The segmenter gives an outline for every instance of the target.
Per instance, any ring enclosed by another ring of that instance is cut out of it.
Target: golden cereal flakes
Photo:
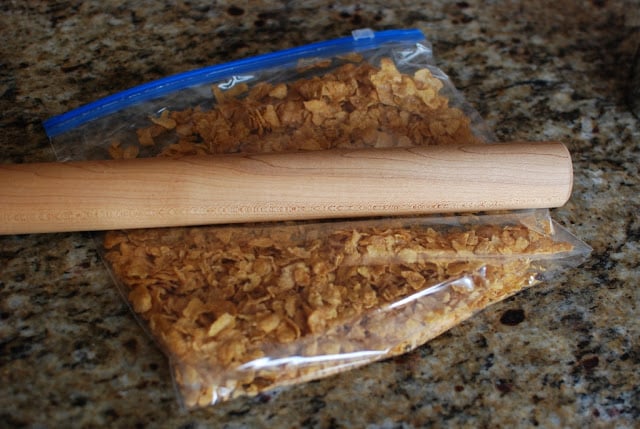
[[[320,377],[411,350],[482,309],[536,282],[537,257],[570,250],[571,244],[551,240],[550,235],[522,223],[489,225],[476,223],[460,226],[388,219],[379,221],[299,223],[113,231],[104,237],[105,258],[133,308],[169,357],[186,407],[195,407]],[[113,158],[135,158],[143,147],[159,146],[160,156],[400,146],[481,142],[472,132],[469,119],[440,93],[443,84],[424,68],[411,76],[400,73],[390,59],[383,58],[378,67],[365,63],[348,63],[315,76],[284,83],[239,84],[226,91],[213,85],[214,106],[208,111],[198,107],[179,111],[166,110],[150,119],[150,126],[137,130],[137,143],[114,142],[108,151]],[[160,148],[159,139],[171,143]]]
[[[433,227],[414,222],[403,226],[385,226],[384,220],[373,227],[368,220],[349,224],[333,223],[282,224],[112,231],[104,236],[105,256],[122,285],[135,312],[145,320],[150,332],[170,357],[187,406],[203,405],[241,395],[252,395],[274,387],[312,379],[410,350],[434,337],[488,305],[534,283],[539,269],[531,259],[571,250],[571,244],[553,241],[549,236],[520,225],[470,225],[463,227]]]
[[[163,110],[160,115],[151,117],[151,126],[137,130],[137,144],[142,147],[155,145],[158,139],[173,138],[173,143],[162,149],[162,156],[235,153],[262,153],[279,151],[316,150],[335,148],[387,147],[454,143],[459,142],[472,143],[480,141],[472,132],[470,121],[460,109],[449,106],[448,98],[440,94],[443,85],[427,68],[419,70],[412,76],[400,73],[390,59],[383,57],[379,69],[368,63],[347,63],[321,76],[302,78],[289,83],[273,83],[261,82],[250,87],[244,82],[224,91],[214,84],[212,90],[216,105],[210,110],[195,108],[178,111]],[[122,158],[123,154],[117,141],[109,151],[112,157]]]

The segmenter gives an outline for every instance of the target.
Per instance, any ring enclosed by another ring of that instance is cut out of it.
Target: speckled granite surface
[[[500,139],[557,139],[567,143],[574,155],[575,187],[571,201],[553,216],[595,249],[586,264],[492,307],[412,353],[334,377],[252,399],[242,399],[190,413],[179,410],[165,359],[140,329],[109,280],[89,233],[0,237],[0,427],[450,427],[638,427],[640,423],[640,268],[640,178],[640,124],[625,104],[631,61],[640,41],[640,4],[636,1],[617,1],[441,2],[369,2],[358,7],[339,2],[310,1],[295,7],[294,2],[260,1],[117,2],[109,1],[4,2],[0,6],[0,161],[25,162],[54,159],[40,121],[104,95],[169,74],[235,58],[348,34],[355,28],[418,27],[432,39],[438,62],[494,129]]]

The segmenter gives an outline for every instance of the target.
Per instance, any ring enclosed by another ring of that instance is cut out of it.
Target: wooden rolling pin
[[[572,166],[569,151],[558,142],[514,142],[478,145],[434,146],[407,148],[317,151],[309,152],[146,159],[0,165],[0,234],[11,234],[176,226],[263,221],[389,215],[401,215],[466,211],[556,207],[564,204],[570,196],[572,185]]]

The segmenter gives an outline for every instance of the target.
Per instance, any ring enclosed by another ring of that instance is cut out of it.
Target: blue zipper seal
[[[419,42],[425,40],[424,34],[418,29],[400,29],[375,32],[369,29],[355,30],[350,36],[319,42],[269,53],[180,73],[130,88],[79,107],[68,112],[47,119],[43,123],[47,136],[51,138],[91,121],[129,107],[137,103],[160,97],[179,90],[208,83],[238,74],[245,73],[276,66],[312,56],[327,56],[373,48],[386,43],[399,42]]]

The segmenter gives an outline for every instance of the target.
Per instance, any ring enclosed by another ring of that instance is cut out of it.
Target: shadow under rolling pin
[[[0,234],[11,234],[181,226],[243,222],[424,214],[469,211],[559,207],[569,199],[573,183],[571,157],[565,146],[557,142],[512,142],[507,143],[378,149],[336,150],[306,152],[169,158],[0,165]]]

